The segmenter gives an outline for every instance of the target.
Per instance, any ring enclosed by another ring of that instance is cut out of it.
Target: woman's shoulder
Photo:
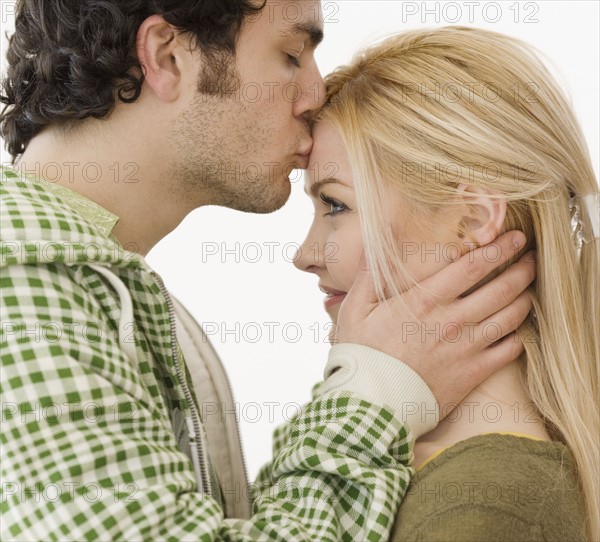
[[[445,540],[507,541],[512,540],[585,540],[582,528],[585,516],[584,505],[573,459],[567,447],[562,443],[532,439],[515,435],[498,433],[475,436],[459,442],[445,450],[422,466],[411,482],[397,517],[393,540]]]
[[[541,475],[548,475],[548,479],[554,480],[549,473],[556,468],[567,469],[575,473],[575,463],[567,446],[560,442],[545,440],[518,433],[487,433],[467,438],[447,447],[426,462],[418,469],[414,480],[429,477],[442,477],[458,468],[463,473],[465,469],[473,475],[489,476],[499,470],[505,474],[507,465],[515,472],[522,472],[523,476],[537,478]],[[532,472],[532,467],[536,472]]]

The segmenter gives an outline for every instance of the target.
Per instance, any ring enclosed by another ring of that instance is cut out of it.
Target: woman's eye
[[[339,201],[329,197],[322,194],[320,198],[325,205],[331,209],[323,216],[333,216],[346,211],[350,209],[343,203]]]
[[[300,62],[298,58],[290,54],[285,53],[290,63],[294,65],[296,67],[300,68]]]

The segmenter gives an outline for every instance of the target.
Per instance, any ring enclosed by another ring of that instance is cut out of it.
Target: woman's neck
[[[551,440],[544,426],[542,419],[526,393],[521,380],[521,368],[517,360],[497,372],[476,388],[452,411],[443,419],[435,429],[417,439],[414,449],[415,459],[414,465],[417,469],[433,454],[462,440],[485,433],[500,432],[509,432],[525,434],[544,440]]]

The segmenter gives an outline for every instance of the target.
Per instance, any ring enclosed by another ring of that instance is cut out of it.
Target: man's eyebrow
[[[346,184],[335,178],[329,177],[322,179],[318,180],[311,184],[309,191],[309,195],[314,198],[317,198],[320,190],[323,185],[330,184],[337,184],[349,188]]]
[[[304,34],[308,35],[310,42],[311,46],[315,48],[322,42],[324,37],[324,33],[322,29],[318,26],[313,23],[309,22],[299,22],[294,24],[288,29],[284,30],[284,35],[291,35]]]

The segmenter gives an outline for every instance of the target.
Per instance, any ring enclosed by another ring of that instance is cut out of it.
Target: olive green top
[[[391,540],[404,542],[415,541],[439,542],[466,541],[480,542],[489,541],[519,542],[538,541],[585,541],[584,527],[585,515],[582,491],[579,487],[573,458],[564,444],[505,434],[493,433],[469,438],[446,449],[424,464],[413,478],[399,511]]]

